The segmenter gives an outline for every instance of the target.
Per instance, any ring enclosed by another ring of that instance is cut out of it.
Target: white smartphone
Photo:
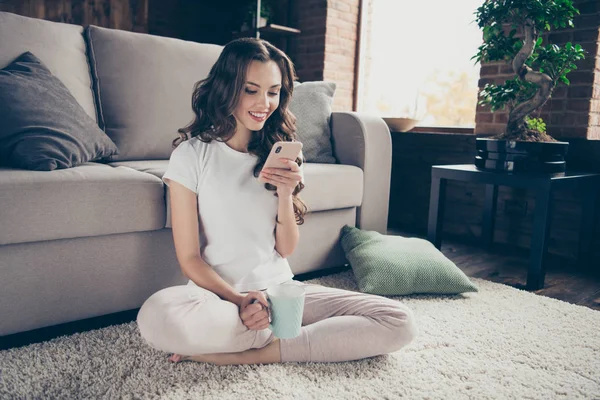
[[[301,142],[296,141],[292,142],[282,141],[275,142],[268,156],[263,168],[271,168],[290,169],[289,166],[279,161],[279,158],[283,158],[295,161],[300,154],[303,146]]]

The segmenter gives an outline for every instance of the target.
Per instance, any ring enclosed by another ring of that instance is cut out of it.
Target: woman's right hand
[[[262,330],[268,328],[269,322],[269,304],[263,292],[257,291],[250,291],[242,300],[239,307],[241,320],[246,327],[251,330]],[[254,299],[258,300],[255,303],[251,304]]]

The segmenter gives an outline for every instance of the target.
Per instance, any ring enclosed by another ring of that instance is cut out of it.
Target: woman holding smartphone
[[[184,275],[190,279],[188,284],[166,288],[152,295],[141,307],[137,319],[141,335],[151,347],[173,354],[168,358],[172,362],[187,360],[221,365],[311,361],[326,362],[354,360],[397,351],[411,341],[415,333],[412,312],[399,302],[384,297],[303,283],[295,280],[286,258],[293,253],[299,239],[298,225],[303,223],[306,207],[298,195],[303,188],[303,161],[301,153],[295,160],[280,158],[281,168],[262,168],[275,142],[291,142],[295,140],[295,119],[288,109],[295,75],[292,63],[282,51],[262,39],[242,38],[227,44],[207,77],[196,84],[191,98],[195,119],[179,132],[163,181],[169,186],[172,229],[177,258]],[[294,339],[279,339],[268,329],[269,321],[268,302],[263,292],[267,287],[282,283],[292,283],[305,287],[305,302],[301,334]]]

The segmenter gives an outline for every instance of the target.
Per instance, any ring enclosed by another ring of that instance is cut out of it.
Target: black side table
[[[486,184],[483,216],[482,237],[483,244],[488,247],[493,243],[494,224],[497,202],[497,189],[499,185],[505,186],[527,188],[535,191],[535,207],[529,267],[526,286],[529,291],[543,288],[545,275],[544,258],[546,253],[550,228],[550,217],[552,209],[551,192],[553,188],[580,188],[583,192],[583,206],[579,242],[578,263],[589,263],[593,239],[595,216],[595,205],[600,192],[600,173],[581,173],[568,171],[562,174],[523,174],[503,173],[479,170],[473,165],[466,165],[449,165],[433,166],[430,199],[428,226],[428,240],[440,250],[445,197],[446,180],[452,180],[481,183]]]

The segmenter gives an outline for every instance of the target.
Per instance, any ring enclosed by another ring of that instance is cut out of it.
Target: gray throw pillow
[[[47,171],[72,167],[85,162],[92,161],[118,154],[118,148],[88,115],[61,81],[57,78],[31,52],[25,52],[0,71],[0,160],[6,166],[32,170]]]
[[[458,267],[429,242],[423,239],[384,235],[374,231],[368,231],[345,225],[341,232],[341,245],[356,277],[359,288],[362,292],[381,295],[404,295],[424,293],[435,294],[457,294],[467,292],[475,292],[479,290]]]
[[[335,82],[316,81],[302,83],[294,82],[294,89],[292,98],[289,105],[289,109],[297,118],[296,123],[298,140],[303,143],[303,154],[307,162],[322,163],[336,163],[333,151],[331,140],[330,117],[331,119],[333,97],[336,89]]]

